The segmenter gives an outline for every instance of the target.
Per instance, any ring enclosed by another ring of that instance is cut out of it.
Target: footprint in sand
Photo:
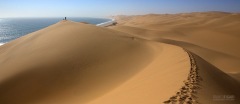
[[[188,76],[187,80],[183,81],[184,82],[184,86],[179,89],[181,90],[177,92],[175,96],[170,97],[169,100],[163,102],[163,103],[168,104],[198,104],[197,100],[197,96],[193,95],[197,93],[197,89],[201,88],[200,87],[200,84],[199,84],[202,80],[198,73],[198,69],[199,70],[197,66],[193,56],[192,57],[191,53],[186,50],[184,50],[188,53],[190,60],[191,67],[190,72]]]

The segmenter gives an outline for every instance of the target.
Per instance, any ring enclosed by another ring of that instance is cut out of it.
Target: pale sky
[[[154,13],[158,14],[171,13],[194,12],[211,11],[239,12],[240,12],[240,0],[0,0],[0,18],[11,17],[66,17],[64,16],[71,17],[105,17],[113,15],[132,15],[145,14]]]

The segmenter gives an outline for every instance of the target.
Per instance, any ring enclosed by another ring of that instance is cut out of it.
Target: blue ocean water
[[[0,17],[0,45],[15,39],[30,33],[41,29],[53,24],[54,24],[62,20],[64,18],[7,18],[1,19]],[[68,18],[66,19],[71,20],[77,22],[87,22],[91,24],[95,24],[95,25],[109,21],[111,21],[111,19],[99,18],[90,18],[77,17],[73,18]]]

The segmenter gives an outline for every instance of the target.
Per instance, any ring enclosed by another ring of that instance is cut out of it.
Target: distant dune
[[[185,48],[195,53],[203,58],[223,71],[227,73],[239,73],[240,61],[240,48],[236,45],[240,43],[240,14],[227,13],[223,12],[199,12],[194,13],[170,14],[164,14],[160,15],[154,14],[139,16],[131,16],[128,18],[125,16],[120,16],[115,18],[120,20],[119,21],[120,26],[112,27],[116,30],[122,31],[152,40],[163,41],[166,43],[174,44]]]
[[[132,16],[115,16],[117,25],[108,27],[100,27],[89,24],[64,20],[41,30],[34,32],[0,46],[0,104],[160,104],[165,103],[170,104],[174,103],[205,104],[239,104],[240,88],[240,58],[238,45],[240,42],[240,14],[227,13],[223,12],[196,12],[194,13],[170,14],[155,14]]]

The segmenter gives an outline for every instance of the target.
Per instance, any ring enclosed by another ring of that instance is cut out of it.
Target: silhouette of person
[[[66,21],[66,16],[65,19]]]

